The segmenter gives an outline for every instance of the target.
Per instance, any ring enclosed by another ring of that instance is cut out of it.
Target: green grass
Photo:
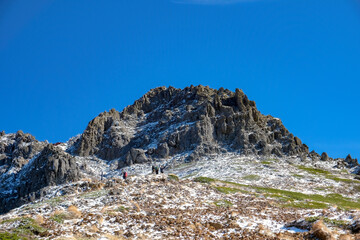
[[[360,183],[358,180],[350,179],[340,178],[333,175],[328,171],[321,169],[305,167],[306,166],[300,166],[299,164],[298,169],[303,170],[311,174],[316,175],[324,176],[325,178],[333,180],[338,182],[351,183]]]
[[[17,218],[6,220],[1,222],[2,224],[4,223],[15,222],[19,222],[19,225],[13,231],[14,234],[22,235],[23,236],[27,236],[40,235],[46,232],[48,230],[47,229],[40,226],[36,223],[34,219],[30,218],[26,217],[28,218]]]
[[[52,207],[54,207],[58,205],[62,202],[64,201],[63,197],[54,197],[56,198],[52,198],[50,199],[45,201],[45,203],[47,203]]]
[[[227,194],[235,193],[238,192],[242,192],[242,190],[237,188],[223,187],[218,186],[214,188],[216,189],[220,192]]]
[[[195,182],[206,183],[210,183],[215,182],[215,179],[210,178],[206,177],[198,177],[194,179]]]
[[[313,217],[309,217],[305,219],[308,222],[312,223],[317,221],[321,219],[326,223],[332,225],[332,226],[343,227],[347,227],[350,223],[347,221],[334,219],[330,219],[326,217],[315,216]]]
[[[267,161],[261,161],[262,164],[267,165],[271,164],[273,162]]]
[[[188,178],[192,177],[196,175],[195,171],[194,173],[192,173],[188,175],[187,175],[183,178]]]
[[[298,167],[297,165],[298,169],[303,170],[314,175],[324,175],[331,174],[330,172],[322,169],[312,168],[307,167],[299,165]]]
[[[215,190],[216,189],[221,192],[226,194],[230,194],[238,192],[245,192],[244,188],[247,189],[252,189],[260,193],[264,194],[264,196],[277,198],[283,201],[291,201],[291,203],[283,205],[285,207],[310,208],[320,208],[318,209],[326,208],[330,205],[335,205],[341,208],[346,210],[351,209],[360,209],[360,202],[354,201],[351,199],[335,193],[326,195],[314,194],[305,194],[300,192],[296,192],[278,189],[246,185],[227,181],[216,180],[210,178],[200,177],[196,179],[198,182],[207,183],[217,182],[224,183],[231,185],[231,187],[227,186],[215,186]],[[328,171],[323,170],[319,171],[314,171],[323,173]]]
[[[129,208],[123,206],[119,206],[116,210],[115,208],[115,211],[124,212],[129,210]]]
[[[61,214],[56,214],[50,218],[52,220],[61,224],[62,224],[67,217],[68,216],[64,213],[59,213]]]
[[[27,240],[28,238],[23,237],[16,235],[18,234],[5,232],[0,232],[0,240]]]
[[[280,194],[264,194],[264,196],[268,198],[268,197],[277,199],[284,202],[293,201],[293,199],[282,195]]]
[[[261,177],[257,175],[249,175],[242,177],[242,179],[252,181],[257,181],[261,179]]]
[[[86,193],[82,195],[81,194],[81,198],[90,199],[96,198],[106,195],[108,192],[108,190],[107,190],[101,189],[103,190],[94,191]]]
[[[219,201],[215,201],[214,204],[219,207],[231,207],[233,205],[230,201],[226,200],[217,200]]]
[[[351,179],[347,179],[341,178],[331,175],[326,175],[326,178],[331,179],[338,182],[351,183],[360,183],[358,180]]]
[[[173,174],[169,174],[168,177],[169,180],[179,181],[179,177],[177,175]]]
[[[297,178],[304,178],[304,176],[302,175],[297,174],[293,174],[291,175]]]
[[[324,209],[328,208],[328,205],[326,203],[316,202],[311,201],[309,202],[293,202],[286,204],[285,204],[281,206],[286,208],[290,207],[294,208],[309,209]]]

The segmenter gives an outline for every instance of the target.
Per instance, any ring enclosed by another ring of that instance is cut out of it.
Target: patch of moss
[[[195,182],[206,183],[210,183],[215,182],[215,179],[210,178],[206,177],[198,177],[194,179]]]
[[[23,237],[16,235],[18,234],[5,232],[0,232],[0,240],[27,240],[28,238]]]

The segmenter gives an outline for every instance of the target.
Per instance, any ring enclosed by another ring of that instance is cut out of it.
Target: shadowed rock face
[[[62,151],[61,149],[49,144],[43,150],[39,155],[20,170],[17,174],[10,177],[0,184],[0,213],[2,213],[43,196],[45,191],[44,187],[57,185],[77,180],[80,178],[80,172],[78,167],[76,164],[74,157]]]
[[[75,153],[81,156],[88,156],[93,154],[103,159],[110,160],[120,158],[120,167],[134,163],[149,161],[155,158],[164,158],[186,152],[191,153],[188,159],[193,160],[201,156],[227,151],[239,152],[243,154],[276,155],[308,155],[308,148],[299,138],[295,137],[285,128],[280,120],[272,117],[263,115],[257,110],[255,102],[248,99],[244,93],[238,89],[234,92],[222,88],[218,90],[203,86],[191,87],[181,89],[161,87],[151,90],[133,104],[127,107],[120,113],[115,110],[103,113],[91,121],[79,140],[75,145]],[[142,150],[145,154],[129,154],[132,149]]]

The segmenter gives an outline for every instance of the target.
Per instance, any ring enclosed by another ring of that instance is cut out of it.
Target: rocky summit
[[[114,109],[100,114],[89,123],[84,132],[65,143],[38,142],[32,135],[21,132],[7,134],[0,131],[0,219],[0,238],[79,239],[290,239],[355,239],[360,229],[360,204],[357,200],[360,196],[359,166],[358,161],[349,155],[344,158],[334,159],[324,153],[309,152],[308,146],[286,129],[280,119],[261,114],[253,101],[248,99],[242,90],[213,89],[202,86],[192,86],[182,89],[171,87],[160,87],[153,89],[120,112]],[[165,172],[158,175],[152,174],[152,166],[163,166]],[[120,177],[123,171],[128,172],[129,178],[126,182]]]
[[[162,158],[168,158],[180,154],[187,154],[187,160],[192,161],[202,156],[227,152],[236,152],[240,154],[274,155],[278,156],[289,155],[308,156],[308,148],[298,137],[294,137],[283,125],[279,119],[269,116],[264,116],[257,110],[255,102],[250,100],[239,88],[234,92],[223,89],[217,90],[202,86],[192,87],[182,89],[159,87],[150,91],[132,105],[125,108],[121,113],[113,109],[108,112],[102,113],[90,122],[84,132],[74,146],[73,153],[80,156],[88,156],[95,155],[104,160],[120,159],[119,166],[121,167],[135,163],[142,163]]]

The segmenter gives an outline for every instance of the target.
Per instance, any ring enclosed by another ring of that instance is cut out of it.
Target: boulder
[[[128,165],[130,165],[136,163],[143,163],[148,162],[148,158],[146,157],[145,152],[143,149],[132,148],[128,153],[126,156],[126,161]]]
[[[155,151],[156,154],[161,158],[165,158],[169,156],[169,148],[167,143],[161,143]]]

